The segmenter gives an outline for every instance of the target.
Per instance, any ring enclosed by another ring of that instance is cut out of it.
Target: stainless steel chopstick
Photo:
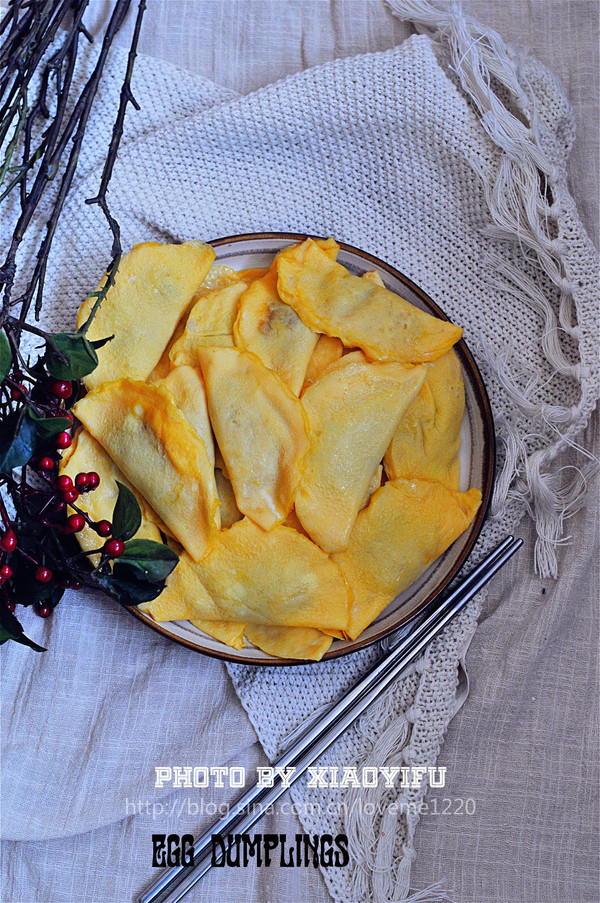
[[[274,764],[275,768],[297,768],[285,786],[278,775],[272,787],[260,787],[256,784],[236,801],[229,813],[218,821],[195,842],[192,866],[181,865],[167,870],[144,892],[138,897],[138,903],[178,903],[212,866],[211,838],[214,834],[243,833],[259,820],[265,812],[347,728],[398,676],[427,645],[494,575],[522,545],[522,540],[509,536],[501,543],[468,575],[460,582],[410,634],[402,636],[398,644],[381,660],[341,699],[333,703],[330,709],[316,722],[311,723],[296,741]]]

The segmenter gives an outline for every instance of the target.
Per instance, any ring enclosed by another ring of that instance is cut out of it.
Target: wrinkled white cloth
[[[597,394],[595,279],[597,260],[567,193],[564,168],[573,132],[571,112],[550,72],[530,59],[521,65],[518,76],[537,106],[543,151],[551,161],[555,209],[551,215],[564,268],[562,329],[573,334],[561,348],[574,371],[557,376],[541,336],[556,328],[541,306],[509,286],[503,295],[496,282],[501,263],[517,269],[541,292],[556,321],[561,294],[517,240],[495,241],[486,193],[505,157],[447,65],[446,50],[419,36],[391,51],[326,64],[239,99],[207,82],[140,58],[133,86],[144,113],[128,116],[128,132],[110,190],[110,204],[122,224],[124,246],[149,238],[184,239],[272,229],[332,234],[390,261],[422,285],[465,330],[465,338],[481,364],[498,421],[500,437],[520,437],[521,447],[506,446],[521,473],[508,482],[479,545],[487,547],[517,522],[530,503],[525,463],[546,448],[560,454],[561,438],[547,426],[547,416],[560,407],[573,438],[583,429]],[[7,898],[14,902],[130,899],[147,881],[152,813],[125,807],[140,800],[165,805],[155,830],[195,830],[211,821],[210,814],[185,810],[185,794],[160,795],[153,787],[156,764],[226,764],[232,754],[254,763],[258,756],[249,724],[227,720],[231,690],[221,665],[169,645],[105,600],[70,596],[52,621],[27,624],[31,634],[51,650],[38,658],[21,648],[3,649],[4,741],[3,833],[6,838],[37,841],[38,857],[12,858],[7,871]],[[429,650],[416,669],[334,747],[327,761],[433,765],[454,707],[458,663],[474,631],[478,605],[473,605]],[[397,900],[407,891],[417,816],[350,819],[322,811],[333,798],[300,785],[294,792],[306,830],[350,833],[355,855],[351,868],[324,875],[335,900]],[[229,668],[233,685],[268,756],[273,756],[288,733],[321,704],[342,692],[378,653],[374,649],[340,661],[292,669]],[[80,300],[94,284],[109,255],[110,237],[97,210],[72,203],[57,242],[56,267],[49,273],[47,323],[69,329]],[[99,181],[98,154],[111,127],[124,58],[115,52],[105,93],[84,153],[79,199],[94,195]],[[74,858],[68,881],[48,870],[50,888],[34,880],[53,853],[48,838],[66,838],[58,849]],[[501,361],[532,406],[529,412],[516,409]],[[218,877],[209,876],[191,899],[209,899]],[[578,329],[565,317],[571,304]]]

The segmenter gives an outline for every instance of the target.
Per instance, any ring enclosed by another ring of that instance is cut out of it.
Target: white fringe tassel
[[[426,0],[386,0],[394,15],[411,20],[420,31],[431,32],[447,51],[462,89],[479,111],[481,124],[495,145],[503,152],[497,172],[491,175],[472,163],[481,179],[493,225],[485,231],[490,238],[517,241],[530,262],[534,262],[560,291],[558,315],[537,285],[498,254],[490,253],[489,261],[495,267],[494,289],[535,311],[545,322],[540,346],[553,371],[581,381],[578,363],[568,361],[561,346],[561,333],[579,339],[573,295],[574,287],[565,272],[563,243],[555,236],[559,202],[559,172],[540,148],[535,101],[519,81],[515,65],[499,35],[463,13],[460,2],[436,5]],[[571,437],[580,420],[580,408],[534,402],[536,385],[533,379],[523,391],[496,351],[486,349],[489,362],[517,411],[531,420],[531,433],[524,438],[516,423],[506,417],[501,422],[505,459],[495,489],[494,512],[502,511],[512,497],[524,502],[536,525],[535,568],[543,576],[557,576],[556,548],[563,542],[563,522],[581,506],[587,477],[597,462],[585,451],[590,463],[576,472],[566,487],[562,482],[562,470],[552,472],[552,461],[565,445],[580,449]],[[494,90],[494,81],[510,98],[512,112]],[[527,442],[537,435],[545,444],[533,453]]]

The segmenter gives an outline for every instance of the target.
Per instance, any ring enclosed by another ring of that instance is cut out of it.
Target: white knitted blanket
[[[494,408],[499,442],[498,477],[493,508],[474,556],[479,556],[529,513],[537,523],[536,564],[543,574],[555,574],[555,544],[561,540],[563,520],[580,502],[585,472],[564,479],[561,454],[582,432],[598,396],[597,254],[586,235],[566,186],[566,162],[575,131],[572,115],[559,84],[548,70],[532,58],[520,58],[496,36],[453,9],[432,10],[426,2],[392,2],[391,7],[424,26],[441,27],[435,38],[416,36],[392,51],[326,63],[240,99],[204,80],[140,57],[133,84],[142,113],[128,113],[126,134],[108,198],[122,227],[124,248],[147,239],[186,240],[265,230],[286,230],[334,236],[388,260],[422,286],[465,331],[465,338],[482,370]],[[23,685],[36,686],[41,697],[34,706],[41,712],[63,667],[74,636],[47,623],[26,626],[53,650],[40,658],[19,648],[5,649],[4,699],[14,690],[13,734],[3,749],[17,789],[4,802],[11,837],[62,837],[118,821],[124,795],[136,796],[142,755],[146,784],[159,755],[155,735],[173,728],[178,711],[164,686],[195,686],[202,661],[188,653],[175,664],[164,652],[164,642],[114,614],[114,606],[98,604],[90,618],[91,601],[66,599],[54,619],[67,625],[66,606],[74,605],[80,625],[90,632],[72,666],[85,669],[78,698],[92,727],[84,761],[93,763],[107,738],[93,732],[98,718],[134,715],[135,731],[118,736],[118,771],[82,771],[77,812],[62,820],[48,802],[43,831],[32,816],[20,820],[18,790],[23,775],[35,773],[35,748],[27,748],[29,724],[17,711],[33,704]],[[300,781],[292,792],[307,832],[349,835],[351,866],[323,872],[336,902],[407,900],[418,806],[426,790],[317,790]],[[432,646],[409,673],[331,749],[320,764],[433,765],[457,703],[458,667],[475,629],[480,604],[476,601]],[[103,152],[112,126],[125,57],[115,51],[82,157],[80,183],[58,235],[47,285],[46,324],[72,329],[76,309],[109,260],[110,237],[98,209],[80,203],[97,192]],[[294,728],[348,688],[381,651],[374,648],[330,663],[290,668],[227,667],[235,688],[268,756],[274,757]],[[42,722],[39,742],[46,758],[63,755],[60,729]],[[121,669],[123,684],[119,686],[106,666],[107,634],[119,647],[114,669]],[[99,793],[105,793],[96,818],[86,805]],[[144,701],[131,702],[129,686],[143,691]],[[133,870],[130,890],[139,889],[139,875]],[[97,888],[88,899],[108,900]],[[200,763],[202,748],[187,758]]]

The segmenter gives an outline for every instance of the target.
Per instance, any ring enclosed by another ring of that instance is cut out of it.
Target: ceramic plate
[[[494,472],[495,442],[491,409],[483,381],[473,358],[465,342],[461,340],[455,347],[462,365],[465,386],[466,402],[462,428],[460,467],[460,490],[476,487],[482,490],[482,504],[471,527],[412,585],[394,600],[355,641],[335,640],[323,660],[345,655],[380,640],[390,634],[425,607],[444,589],[464,563],[472,548],[480,531],[491,499]],[[133,608],[132,613],[152,628],[172,640],[202,653],[245,664],[280,665],[301,664],[296,660],[275,658],[250,645],[238,651],[206,635],[187,621],[157,623]],[[306,239],[306,235],[286,233],[259,233],[222,238],[209,242],[216,251],[216,262],[239,269],[268,267],[275,254],[285,247]],[[386,287],[422,309],[444,319],[449,319],[436,303],[409,279],[392,266],[359,249],[340,243],[339,262],[355,275],[374,270],[379,273]]]

